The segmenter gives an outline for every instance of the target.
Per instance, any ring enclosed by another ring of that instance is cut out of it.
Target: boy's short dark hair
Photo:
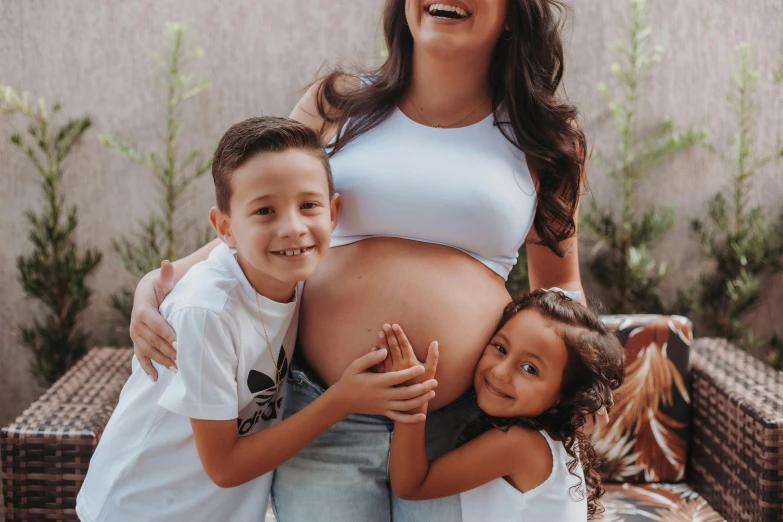
[[[330,199],[334,192],[333,181],[328,157],[322,146],[318,133],[306,125],[288,118],[266,116],[249,118],[230,127],[222,137],[215,152],[212,165],[212,171],[218,208],[226,214],[230,213],[230,200],[232,193],[231,177],[234,172],[257,154],[265,152],[281,152],[291,149],[299,149],[312,154],[323,163],[326,173]]]

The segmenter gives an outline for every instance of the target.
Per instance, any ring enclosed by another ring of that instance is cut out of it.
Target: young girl
[[[460,494],[463,521],[554,520],[561,522],[583,521],[603,511],[597,501],[603,493],[596,467],[597,458],[587,437],[580,429],[588,415],[594,415],[604,404],[611,404],[612,393],[623,381],[624,351],[616,337],[607,330],[593,312],[573,301],[558,289],[535,291],[510,303],[505,309],[497,330],[478,361],[473,379],[478,405],[484,414],[465,431],[470,441],[429,463],[425,450],[425,424],[395,424],[391,446],[390,471],[392,488],[398,497],[410,500],[422,500]],[[384,331],[379,334],[381,347],[390,351],[380,371],[398,370],[420,364],[399,325],[384,325]],[[437,364],[438,346],[435,341],[429,347],[424,374],[415,381],[432,378]],[[426,405],[413,412],[427,412]]]

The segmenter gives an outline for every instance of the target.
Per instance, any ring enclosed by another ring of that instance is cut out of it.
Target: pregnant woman
[[[335,186],[342,197],[342,208],[329,253],[306,284],[302,300],[297,358],[289,379],[286,416],[299,411],[337,380],[348,365],[378,343],[377,333],[385,322],[401,324],[414,347],[426,347],[436,339],[440,346],[437,395],[431,403],[427,429],[430,459],[454,447],[459,430],[476,415],[475,397],[470,392],[472,372],[510,297],[504,285],[522,243],[527,241],[530,287],[581,290],[576,243],[576,218],[583,177],[585,138],[577,123],[577,110],[558,96],[564,67],[560,17],[565,7],[556,0],[386,0],[382,18],[389,57],[378,69],[352,74],[337,70],[312,85],[290,116],[319,130],[330,153]],[[342,520],[372,521],[461,520],[458,497],[412,503],[394,497],[388,482],[388,455],[393,423],[384,417],[355,415],[339,423],[276,472],[273,496],[279,522]],[[175,363],[174,333],[156,311],[172,282],[172,274],[149,273],[137,286],[131,331],[137,356],[150,375],[155,376],[149,357],[168,367]],[[205,259],[217,241],[175,263],[174,281],[196,262]]]

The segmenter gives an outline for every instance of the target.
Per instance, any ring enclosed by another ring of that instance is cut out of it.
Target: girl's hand
[[[386,371],[398,371],[413,367],[422,366],[418,360],[410,343],[400,326],[396,324],[392,326],[385,324],[383,327],[383,331],[379,333],[380,343],[381,349],[386,349],[389,353],[383,364],[391,369]],[[423,366],[425,369],[424,373],[412,380],[409,384],[413,384],[434,378],[438,360],[438,344],[436,340],[429,347],[426,361]]]
[[[433,390],[438,384],[434,379],[421,379],[415,385],[399,386],[412,379],[420,377],[425,371],[424,366],[419,365],[400,370],[381,374],[368,372],[371,367],[383,361],[389,352],[385,349],[372,351],[352,363],[343,373],[339,381],[324,392],[329,395],[344,416],[357,413],[376,415],[384,415],[397,422],[408,423],[422,422],[427,418],[424,413],[403,413],[420,407],[436,396]]]
[[[133,342],[135,355],[144,371],[153,381],[157,380],[157,373],[152,364],[150,359],[170,369],[176,369],[176,351],[175,347],[176,337],[175,332],[158,311],[160,305],[173,288],[175,274],[173,265],[167,261],[163,261],[161,269],[151,272],[141,279],[136,289],[131,317],[130,330],[130,335]]]

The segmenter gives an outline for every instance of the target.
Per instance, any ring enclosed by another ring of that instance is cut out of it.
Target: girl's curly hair
[[[599,501],[604,492],[598,471],[598,458],[588,437],[582,430],[586,417],[595,414],[601,407],[612,405],[612,392],[622,384],[624,377],[624,350],[616,336],[608,330],[594,312],[565,296],[561,291],[537,290],[511,302],[505,309],[496,331],[501,329],[511,318],[524,309],[533,309],[554,323],[568,350],[568,360],[564,373],[559,404],[534,418],[499,418],[485,415],[469,428],[469,433],[463,434],[463,438],[473,438],[493,427],[506,430],[513,425],[545,430],[561,439],[569,458],[567,465],[569,473],[578,478],[577,465],[581,462],[586,490],[583,490],[581,481],[570,490],[571,494],[586,495],[588,506],[588,518],[592,519],[604,511]]]

